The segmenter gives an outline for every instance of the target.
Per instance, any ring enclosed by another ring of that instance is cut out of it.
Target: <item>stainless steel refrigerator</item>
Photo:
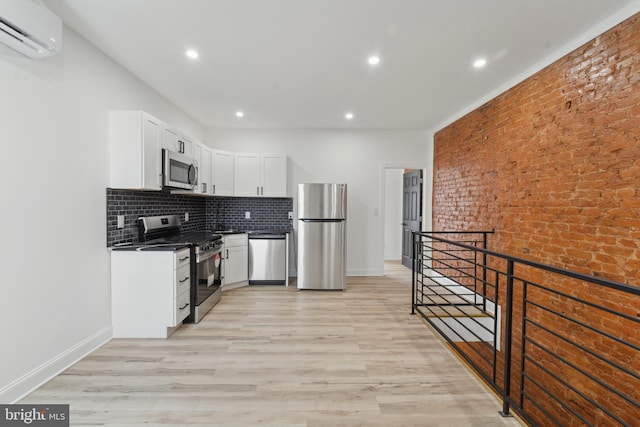
[[[298,244],[297,283],[299,289],[346,290],[346,250],[347,184],[298,184]]]

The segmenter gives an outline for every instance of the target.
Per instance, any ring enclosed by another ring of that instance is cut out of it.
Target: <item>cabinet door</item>
[[[193,158],[193,151],[195,143],[188,136],[178,133],[178,152],[181,153],[190,158]]]
[[[176,152],[181,152],[180,148],[179,139],[179,132],[165,123],[163,122],[161,139],[162,143],[162,148],[170,150]]]
[[[145,189],[160,190],[162,185],[161,178],[162,164],[160,141],[160,124],[156,119],[146,114],[142,114],[143,139],[142,186]]]
[[[231,152],[213,149],[212,152],[212,169],[211,194],[225,196],[234,196],[234,154]]]
[[[211,149],[203,144],[196,142],[193,148],[193,159],[198,163],[198,186],[196,187],[194,192],[202,194],[211,194],[210,188],[211,166]]]
[[[161,190],[160,121],[153,117],[141,111],[111,111],[110,116],[110,187],[115,188],[121,188],[155,190]]]
[[[262,173],[263,177],[262,182],[261,195],[268,197],[286,197],[286,182],[287,160],[286,156],[280,155],[270,155],[262,154]]]
[[[235,153],[234,188],[234,196],[249,196],[255,197],[260,196],[261,182],[261,171],[260,158],[259,154],[251,153]]]
[[[248,245],[240,246],[225,248],[227,257],[225,260],[225,274],[224,281],[225,285],[248,280]]]
[[[212,160],[211,149],[204,145],[201,146],[202,152],[201,158],[199,161],[201,172],[199,176],[200,188],[203,194],[212,194],[211,177],[211,164]]]

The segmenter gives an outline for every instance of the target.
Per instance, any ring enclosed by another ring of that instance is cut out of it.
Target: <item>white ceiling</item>
[[[544,60],[581,41],[590,29],[631,14],[639,0],[46,0],[46,4],[63,19],[65,23],[207,127],[239,128],[408,129],[432,130],[463,111],[493,95],[508,82],[514,82],[541,65]],[[481,56],[489,60],[485,69],[474,69],[472,63]],[[198,60],[187,59],[184,53],[190,47],[200,52]],[[368,66],[367,58],[374,53],[382,59],[377,67]],[[240,108],[246,115],[240,120],[234,113]],[[348,122],[343,115],[353,111],[354,119]]]

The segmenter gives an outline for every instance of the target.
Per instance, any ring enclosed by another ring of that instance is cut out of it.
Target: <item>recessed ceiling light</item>
[[[486,59],[482,58],[478,59],[473,63],[473,65],[475,68],[480,68],[484,67],[487,63]]]
[[[199,57],[199,53],[196,51],[192,49],[185,51],[186,56],[192,59],[196,59]]]
[[[372,56],[368,58],[368,63],[373,66],[378,65],[380,62],[380,58],[377,56]]]
[[[345,118],[348,120],[352,120],[354,117],[353,113],[349,113],[351,112],[345,114]]]
[[[235,113],[236,117],[240,118],[244,117],[244,113],[242,111],[238,111]]]

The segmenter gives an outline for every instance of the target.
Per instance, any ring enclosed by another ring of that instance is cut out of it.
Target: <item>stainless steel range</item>
[[[188,244],[191,248],[191,312],[185,321],[191,323],[197,323],[221,300],[221,276],[223,259],[221,255],[223,243],[221,235],[206,231],[180,232],[180,215],[168,215],[164,216],[143,217],[139,218],[139,239],[143,247],[153,246],[157,247],[174,245],[180,243]]]

